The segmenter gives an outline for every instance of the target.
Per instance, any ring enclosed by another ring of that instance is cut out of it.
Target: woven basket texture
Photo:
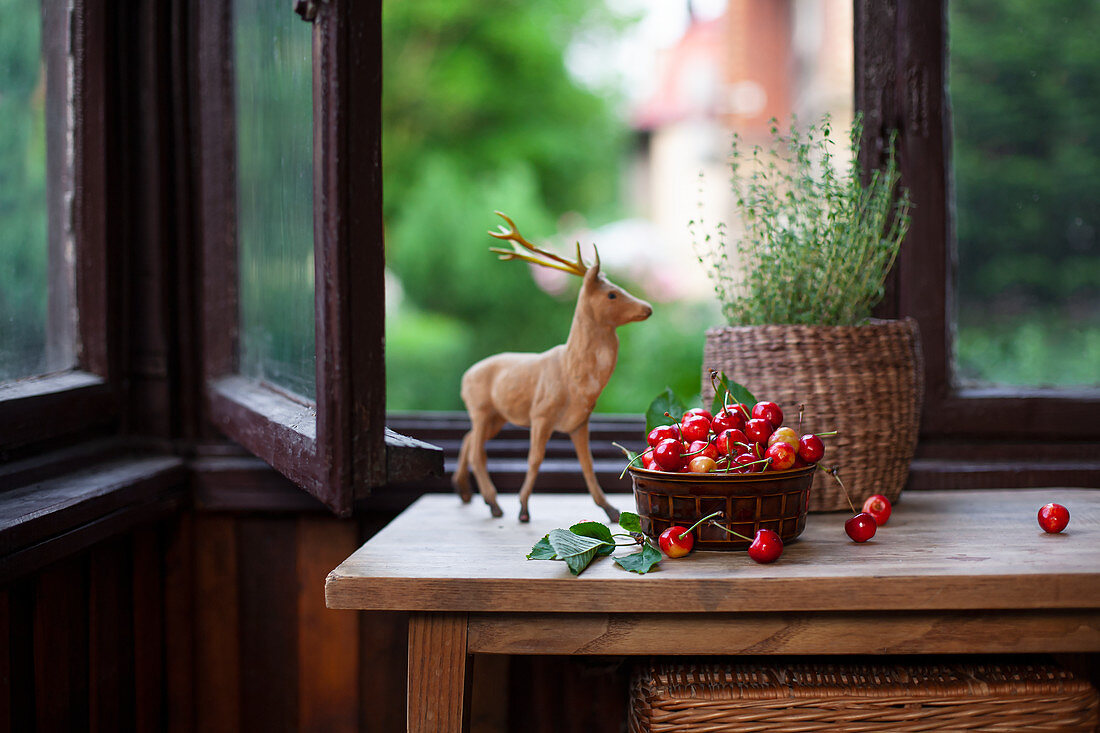
[[[970,662],[907,665],[845,664],[734,665],[648,662],[637,666],[631,684],[629,733],[716,733],[720,731],[794,733],[817,731],[890,731],[900,733],[924,731],[1096,731],[1098,724],[1098,694],[1091,684],[1058,667],[1040,663],[986,663]]]
[[[749,389],[758,399],[775,401],[783,409],[786,424],[797,429],[799,404],[805,405],[802,433],[838,430],[838,436],[826,438],[826,453],[821,465],[840,467],[840,476],[857,506],[868,496],[882,493],[892,502],[896,501],[906,480],[916,444],[923,393],[923,369],[917,324],[912,318],[894,321],[875,321],[859,326],[772,325],[725,327],[708,330],[704,348],[702,390],[705,405],[714,397],[709,372],[715,368]],[[814,479],[809,511],[835,511],[849,508],[843,492],[833,478],[820,471]]]

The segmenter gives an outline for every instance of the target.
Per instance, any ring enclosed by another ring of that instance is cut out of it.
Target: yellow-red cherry
[[[793,467],[796,457],[795,451],[788,443],[780,441],[769,446],[763,455],[771,461],[768,467],[772,470],[786,470]]]
[[[1046,533],[1058,533],[1065,529],[1068,524],[1070,516],[1067,508],[1057,503],[1049,503],[1040,508],[1037,517],[1040,526]]]
[[[689,473],[711,473],[716,467],[716,461],[708,455],[697,455],[690,460],[688,466]]]
[[[670,558],[680,558],[690,553],[694,544],[693,535],[683,526],[672,526],[661,533],[658,539],[658,544],[663,553]]]
[[[768,438],[767,443],[769,447],[777,442],[784,442],[791,446],[793,450],[797,453],[799,446],[799,437],[796,432],[792,428],[784,426],[776,429]]]

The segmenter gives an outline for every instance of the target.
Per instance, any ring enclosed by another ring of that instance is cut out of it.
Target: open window
[[[915,207],[913,222],[888,289],[883,315],[915,317],[920,325],[925,361],[925,395],[920,452],[915,472],[927,469],[921,483],[938,487],[936,475],[950,476],[957,486],[961,477],[947,464],[963,460],[992,462],[985,470],[972,466],[962,483],[981,485],[983,472],[993,482],[1040,485],[1083,485],[1096,480],[1095,443],[1100,437],[1100,423],[1094,417],[1100,405],[1100,391],[1094,362],[1091,386],[976,386],[967,384],[955,362],[959,333],[956,315],[958,296],[959,266],[959,221],[968,214],[960,208],[971,204],[959,198],[968,182],[960,181],[952,146],[962,144],[952,118],[954,107],[973,104],[952,88],[950,61],[951,33],[966,34],[967,28],[952,27],[946,2],[930,3],[895,0],[888,2],[856,2],[856,106],[866,113],[865,144],[870,163],[886,149],[888,132],[896,128],[903,183],[910,188]],[[1084,54],[1076,67],[1058,68],[1059,85],[1096,78],[1097,70],[1089,68]],[[998,58],[982,54],[992,84],[998,75],[1020,71],[998,66]],[[1066,227],[1048,233],[1050,237],[1063,238],[1082,231],[1082,223],[1069,219]],[[992,47],[1019,56],[1027,51],[1017,42]],[[1041,29],[1019,25],[1020,39],[1036,39]],[[1080,153],[1091,160],[1097,155],[1094,135]],[[1004,207],[1010,207],[1011,180],[1002,180]],[[1086,20],[1067,18],[1065,23],[1075,23],[1094,32]],[[989,29],[980,25],[980,38],[991,43]],[[1026,104],[1024,88],[1014,91],[1017,102]],[[1079,3],[1081,13],[1094,14],[1089,3]],[[1044,69],[1033,68],[1022,77],[1034,76]],[[1036,133],[1060,134],[1054,128]],[[955,111],[970,116],[971,108]],[[995,156],[1012,155],[1006,149]]]
[[[380,141],[380,5],[337,0],[290,4],[230,0],[195,9],[197,26],[199,187],[202,247],[202,343],[207,414],[214,425],[343,516],[373,487],[442,463],[437,450],[386,433],[383,346],[384,303]],[[280,328],[295,319],[312,327],[313,341]]]
[[[108,212],[112,203],[107,182],[108,121],[106,107],[108,54],[105,15],[98,2],[75,0],[72,4],[21,0],[4,20],[4,52],[0,61],[0,123],[5,127],[0,162],[5,171],[0,193],[0,358],[0,458],[17,457],[71,438],[99,435],[114,429],[120,413],[121,383],[116,356],[118,344],[114,327],[119,309],[117,254],[108,247]]]

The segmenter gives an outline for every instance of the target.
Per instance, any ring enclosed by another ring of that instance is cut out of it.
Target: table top
[[[530,524],[519,524],[516,496],[500,496],[505,518],[494,519],[479,500],[466,505],[453,495],[425,495],[341,564],[326,579],[326,599],[330,608],[409,611],[673,613],[713,612],[1016,609],[1100,609],[1100,490],[1056,488],[1052,489],[910,492],[903,494],[890,519],[867,544],[854,544],[843,531],[849,513],[810,514],[805,532],[771,565],[756,564],[743,552],[696,552],[683,559],[664,559],[655,571],[643,576],[623,570],[608,558],[598,558],[579,576],[572,576],[563,562],[526,560],[530,548],[550,530],[603,516],[587,495],[533,495]],[[1038,508],[1051,500],[1067,506],[1072,518],[1062,534],[1045,534],[1035,521]],[[622,509],[634,509],[631,495],[610,495],[611,502]]]

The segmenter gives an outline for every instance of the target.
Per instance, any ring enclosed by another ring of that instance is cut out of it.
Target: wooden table
[[[700,552],[679,560],[663,560],[659,570],[644,576],[626,572],[606,558],[598,558],[580,577],[572,577],[562,561],[526,561],[531,546],[551,529],[602,515],[587,495],[535,495],[530,525],[518,524],[515,496],[503,496],[504,519],[493,519],[481,503],[462,505],[455,496],[425,496],[330,573],[325,594],[330,608],[409,611],[409,731],[460,731],[472,654],[568,654],[597,655],[1100,652],[1100,492],[1081,488],[1007,491],[909,492],[871,542],[857,546],[842,531],[848,513],[811,515],[805,533],[772,565],[757,565],[741,552]],[[1036,511],[1049,500],[1067,505],[1072,518],[1065,533],[1047,536],[1036,524]],[[619,508],[632,508],[632,497],[613,495]]]

